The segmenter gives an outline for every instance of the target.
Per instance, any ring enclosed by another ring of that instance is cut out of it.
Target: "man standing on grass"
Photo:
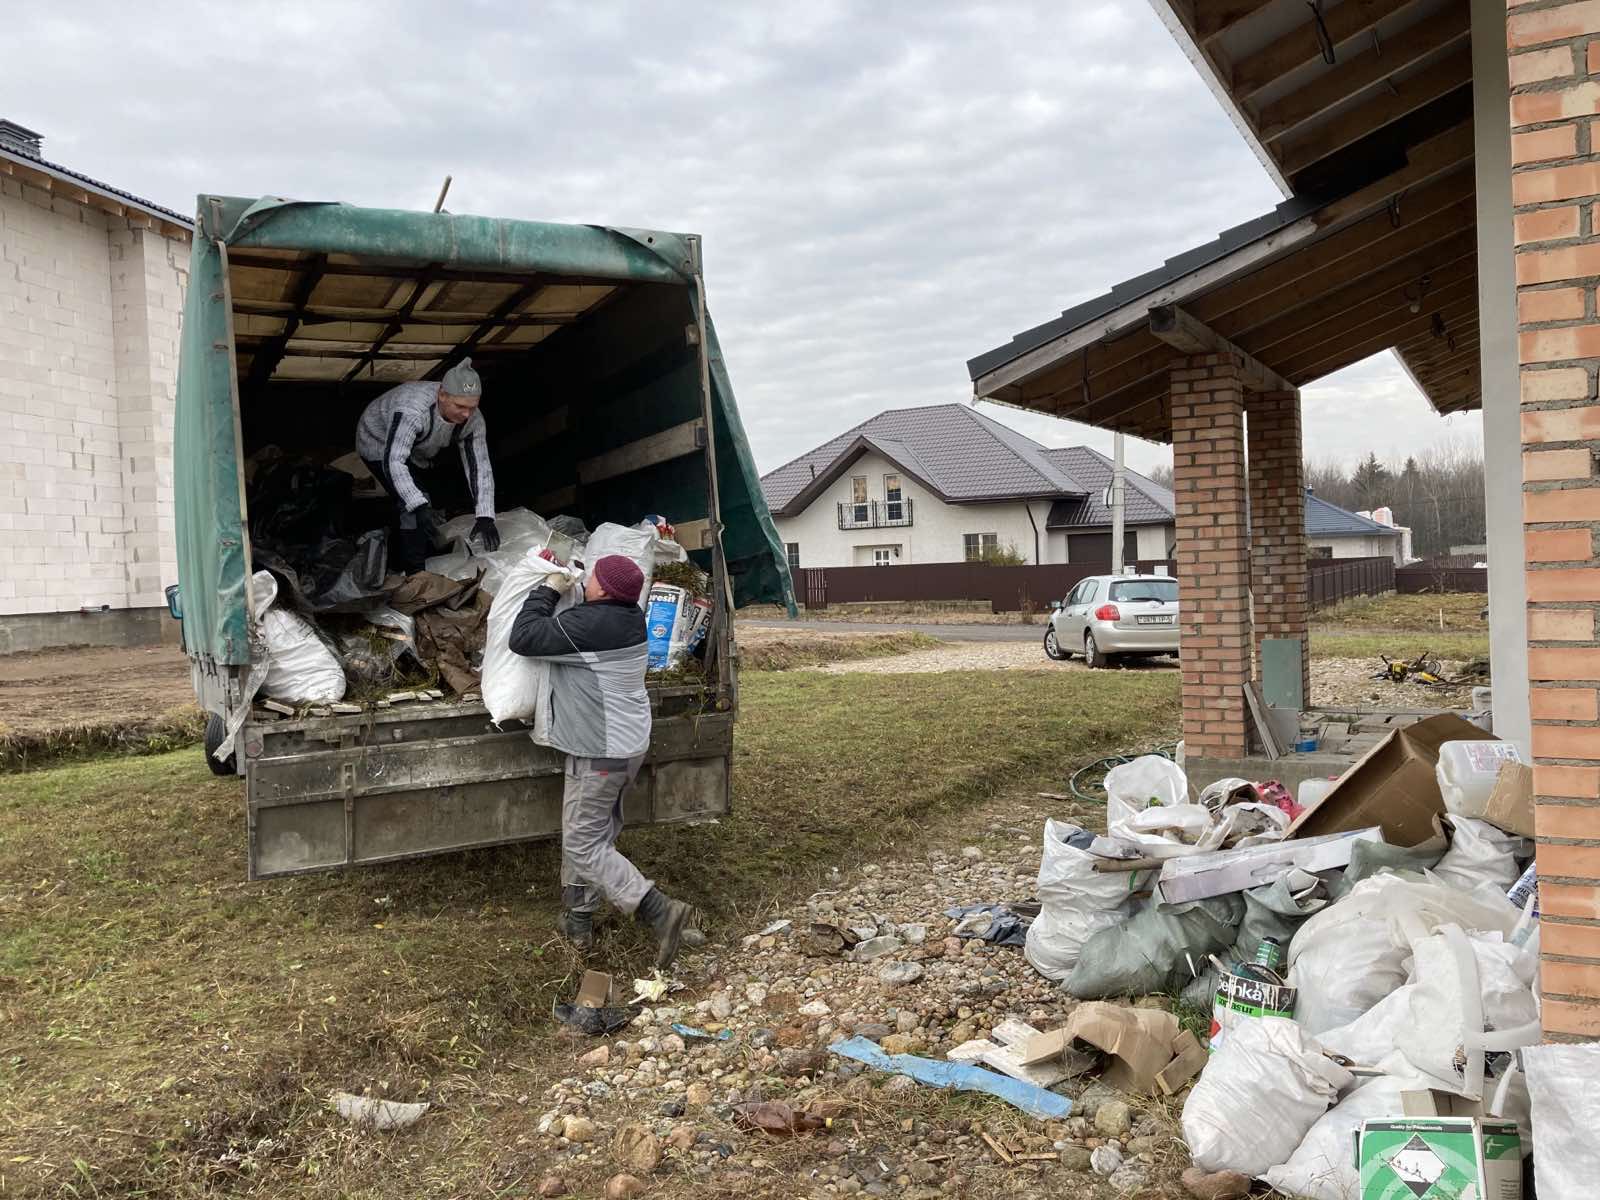
[[[622,827],[622,793],[638,773],[651,739],[651,707],[645,684],[647,641],[645,617],[638,604],[644,578],[638,565],[616,554],[595,561],[585,582],[583,604],[556,615],[559,597],[574,581],[563,574],[529,594],[513,625],[508,643],[514,653],[547,660],[550,670],[551,708],[550,744],[567,754],[562,819],[562,935],[583,952],[593,946],[593,916],[602,898],[652,928],[658,942],[657,967],[665,969],[674,960],[695,915],[690,905],[666,896],[614,846]],[[547,549],[541,556],[560,563]]]

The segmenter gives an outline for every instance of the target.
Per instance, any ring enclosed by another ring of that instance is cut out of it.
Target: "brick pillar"
[[[1251,653],[1248,602],[1250,555],[1246,525],[1245,442],[1243,392],[1235,355],[1198,355],[1183,361],[1170,375],[1176,511],[1176,562],[1182,597],[1180,642],[1182,654],[1183,728],[1189,757],[1235,757],[1248,752],[1243,684],[1249,679]]]
[[[1303,692],[1309,705],[1310,687],[1308,629],[1309,611],[1300,399],[1298,391],[1249,394],[1246,399],[1252,574],[1257,659],[1263,638],[1298,638],[1302,644],[1301,671]]]
[[[1592,3],[1510,7],[1507,27],[1511,77],[1512,187],[1516,265],[1532,743],[1542,920],[1543,1023],[1547,1040],[1591,1039],[1600,1036],[1600,644],[1594,616],[1600,588],[1593,531],[1600,520],[1600,484],[1594,477],[1595,452],[1600,451],[1600,407],[1595,386],[1600,339],[1595,290],[1600,274],[1600,132],[1589,122],[1600,81],[1600,14]]]

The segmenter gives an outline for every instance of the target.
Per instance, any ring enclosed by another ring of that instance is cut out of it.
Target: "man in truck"
[[[357,429],[357,452],[394,501],[397,511],[397,535],[391,558],[396,569],[408,574],[422,569],[437,540],[441,518],[412,475],[413,469],[429,469],[439,453],[451,445],[458,450],[477,517],[470,536],[479,539],[487,552],[497,550],[500,543],[495,517],[493,472],[487,452],[485,422],[479,408],[482,384],[468,357],[445,372],[441,382],[410,381],[391,388],[366,405]]]
[[[546,660],[550,668],[551,714],[550,744],[567,754],[562,819],[562,935],[583,952],[593,947],[593,918],[602,898],[652,929],[658,943],[657,967],[669,967],[695,920],[692,906],[666,896],[615,847],[622,825],[622,793],[638,773],[650,743],[652,718],[645,678],[647,663],[646,621],[638,603],[643,584],[642,570],[628,558],[611,554],[593,563],[584,584],[584,603],[557,614],[556,605],[574,580],[564,572],[529,594],[513,624],[508,643],[514,653]],[[542,557],[560,563],[548,549]]]

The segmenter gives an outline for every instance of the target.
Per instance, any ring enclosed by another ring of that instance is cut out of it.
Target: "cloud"
[[[444,174],[453,174],[452,211],[695,231],[704,234],[710,298],[758,464],[769,469],[883,408],[968,398],[965,359],[1273,205],[1279,196],[1190,66],[1147,7],[1111,0],[950,5],[545,3],[537,6],[279,1],[192,8],[181,22],[98,0],[80,0],[67,19],[38,4],[10,13],[7,116],[44,133],[51,158],[185,212],[198,192],[277,194],[397,207],[430,207]],[[1307,391],[1308,429],[1338,455],[1364,453],[1363,426],[1404,442],[1431,443],[1442,428],[1396,369],[1361,366]],[[1095,439],[1077,427],[991,408],[996,416],[1054,444]],[[1140,445],[1129,461],[1154,466],[1164,452]]]

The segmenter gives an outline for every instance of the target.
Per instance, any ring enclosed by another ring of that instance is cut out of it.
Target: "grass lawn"
[[[1314,613],[1310,639],[1313,658],[1353,658],[1377,660],[1379,655],[1410,659],[1426,652],[1438,659],[1463,660],[1489,655],[1488,629],[1480,615],[1487,598],[1478,594],[1406,595],[1391,594],[1352,600]]]
[[[571,993],[579,965],[549,934],[557,893],[557,848],[542,843],[349,872],[244,884],[241,785],[212,778],[193,749],[143,758],[110,758],[0,778],[0,1195],[190,1196],[228,1194],[349,1196],[502,1195],[536,1153],[537,1096],[571,1058],[551,1037],[550,1003]],[[734,816],[712,827],[631,831],[623,845],[646,872],[710,910],[720,932],[744,934],[775,901],[808,893],[828,870],[911,848],[997,795],[1053,787],[1086,759],[1167,739],[1178,714],[1176,673],[968,673],[903,677],[747,672],[737,737]],[[330,1090],[368,1088],[396,1099],[432,1099],[437,1109],[404,1139],[357,1134],[325,1110]],[[645,942],[629,927],[605,933],[600,951],[617,973],[645,968]]]

